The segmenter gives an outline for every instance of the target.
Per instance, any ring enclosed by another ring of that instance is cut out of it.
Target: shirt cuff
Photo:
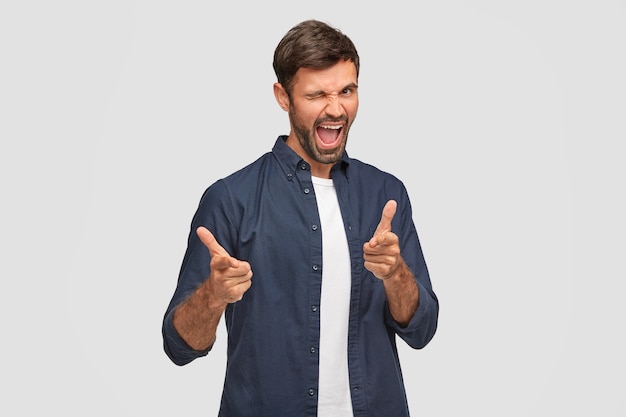
[[[181,366],[190,362],[199,357],[206,356],[211,349],[212,346],[205,350],[198,351],[191,348],[178,333],[173,324],[173,309],[168,315],[164,321],[162,330],[164,343],[164,349],[169,358],[177,365]]]
[[[387,325],[393,329],[395,333],[408,343],[412,347],[418,349],[424,347],[434,335],[437,321],[438,309],[438,304],[431,294],[423,286],[418,283],[419,297],[419,303],[417,309],[406,327],[401,327],[395,320],[387,307],[385,312]]]

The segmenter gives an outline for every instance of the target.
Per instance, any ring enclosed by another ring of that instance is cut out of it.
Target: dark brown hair
[[[359,73],[359,57],[353,42],[339,30],[317,20],[306,20],[291,28],[281,40],[275,50],[273,65],[278,81],[290,96],[293,79],[299,68],[325,69],[330,67],[342,60],[352,61],[356,67],[357,77]]]

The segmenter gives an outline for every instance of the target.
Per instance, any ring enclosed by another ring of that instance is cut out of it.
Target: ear
[[[276,100],[279,105],[284,111],[288,111],[289,109],[289,105],[290,103],[288,94],[280,83],[274,83],[273,87],[274,93]]]

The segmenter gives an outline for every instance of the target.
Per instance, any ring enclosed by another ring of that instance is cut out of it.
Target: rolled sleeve
[[[206,356],[211,349],[211,347],[205,350],[200,351],[192,349],[180,336],[174,327],[173,322],[173,315],[175,309],[169,312],[164,319],[162,329],[164,344],[164,349],[167,355],[176,365],[183,366],[199,357]]]
[[[418,282],[419,296],[419,302],[418,307],[407,326],[405,327],[400,326],[393,318],[388,308],[385,311],[387,325],[410,346],[415,349],[420,349],[426,346],[434,336],[437,327],[439,307],[437,297]]]

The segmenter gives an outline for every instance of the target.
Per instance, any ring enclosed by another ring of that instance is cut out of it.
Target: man
[[[291,134],[278,137],[272,150],[248,166],[211,185],[203,195],[193,220],[177,286],[163,321],[164,349],[173,362],[181,366],[207,354],[215,342],[217,326],[224,314],[228,333],[227,367],[219,416],[255,417],[350,416],[399,417],[409,413],[396,346],[396,334],[414,348],[422,348],[433,338],[437,325],[438,307],[412,218],[411,204],[403,184],[396,177],[349,157],[345,150],[349,129],[357,114],[359,57],[351,40],[338,30],[318,21],[308,20],[287,32],[275,50],[274,67],[278,80],[273,87],[276,100],[289,117]]]

